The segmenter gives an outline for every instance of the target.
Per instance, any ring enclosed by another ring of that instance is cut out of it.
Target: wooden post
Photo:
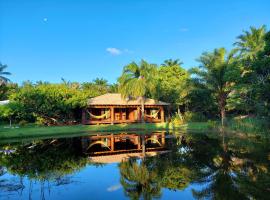
[[[145,137],[144,133],[141,137],[142,141],[141,140],[142,144],[141,142],[142,155],[144,159],[146,151],[145,142]]]
[[[137,136],[137,144],[138,142],[137,149],[140,150],[141,148],[141,140],[140,136],[137,135],[136,138]]]
[[[162,132],[161,137],[161,143],[164,147],[165,143],[165,132]]]
[[[111,134],[111,151],[114,151],[114,134]]]
[[[111,122],[111,124],[114,124],[114,107],[112,105],[110,108]]]
[[[86,113],[85,109],[82,109],[82,124],[86,124]]]
[[[161,110],[161,122],[164,122],[164,109],[162,105]]]
[[[137,119],[135,120],[141,120],[141,111],[140,106],[137,106]]]

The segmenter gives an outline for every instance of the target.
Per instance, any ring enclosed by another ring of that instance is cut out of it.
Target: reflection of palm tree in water
[[[200,179],[204,181],[201,182],[210,182],[206,187],[199,191],[193,189],[192,192],[194,197],[198,199],[203,199],[207,198],[216,199],[248,199],[243,193],[241,193],[237,187],[236,181],[236,177],[234,175],[235,167],[232,160],[232,152],[228,150],[228,146],[226,142],[224,134],[223,134],[221,147],[216,156],[212,158],[213,163],[209,163],[207,169],[200,173]]]
[[[125,191],[125,194],[131,198],[132,199],[140,199],[141,197],[144,199],[148,199],[157,198],[161,196],[161,187],[157,179],[157,173],[154,171],[149,171],[144,163],[144,161],[139,161],[135,159],[130,159],[126,162],[123,162],[119,164],[121,179],[120,181]]]

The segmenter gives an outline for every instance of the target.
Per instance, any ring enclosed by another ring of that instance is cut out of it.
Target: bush
[[[203,122],[207,121],[206,117],[202,114],[197,112],[192,112],[189,111],[185,112],[183,117],[185,122]]]
[[[261,133],[265,133],[269,132],[269,125],[268,120],[261,118],[252,117],[248,117],[242,118],[236,117],[230,120],[229,121],[229,128],[236,131],[240,131],[246,133],[255,133],[253,134]]]
[[[215,129],[219,126],[219,122],[210,120],[208,120],[207,123],[209,128],[211,129]]]
[[[24,126],[28,124],[29,123],[25,120],[21,120],[19,123],[20,126]]]
[[[178,115],[179,114],[177,114],[173,116],[171,120],[171,123],[174,125],[180,125],[184,123],[184,121],[183,117]]]

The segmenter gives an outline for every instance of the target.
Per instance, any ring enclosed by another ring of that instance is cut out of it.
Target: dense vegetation
[[[221,119],[222,124],[227,124],[232,121],[234,117],[250,117],[258,119],[262,122],[263,126],[267,126],[267,122],[270,116],[270,32],[266,32],[266,26],[258,28],[252,27],[236,38],[235,48],[229,51],[223,48],[219,48],[215,49],[211,52],[205,52],[199,57],[198,61],[200,65],[189,70],[183,69],[181,61],[170,59],[159,65],[150,63],[144,60],[138,63],[133,62],[125,66],[122,73],[116,84],[110,84],[103,78],[84,83],[68,82],[63,79],[61,83],[55,84],[44,82],[30,83],[32,82],[26,82],[21,85],[15,83],[11,83],[7,77],[11,74],[5,71],[7,69],[7,65],[0,65],[0,100],[11,100],[10,104],[4,106],[0,106],[0,115],[1,121],[6,121],[12,120],[18,123],[23,124],[31,122],[48,125],[71,124],[75,124],[80,122],[80,109],[86,106],[87,99],[93,97],[110,92],[120,92],[125,97],[140,97],[142,101],[142,110],[145,97],[155,98],[172,104],[170,116],[179,121],[201,121],[210,119],[213,120]]]

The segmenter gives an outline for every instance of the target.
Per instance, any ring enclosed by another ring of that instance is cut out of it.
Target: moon
[[[47,18],[43,18],[43,21],[46,22],[47,22],[48,19]]]

